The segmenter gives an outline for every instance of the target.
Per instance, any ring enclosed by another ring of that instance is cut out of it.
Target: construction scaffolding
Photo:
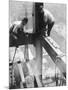
[[[25,31],[23,35],[22,33],[20,37],[14,44],[13,40],[11,43],[10,41],[9,46],[10,48],[15,47],[15,51],[12,62],[10,59],[9,64],[9,88],[26,88],[30,87],[28,88],[39,87],[50,86],[50,82],[52,86],[52,82],[53,84],[53,86],[66,85],[66,63],[65,58],[66,60],[64,53],[61,52],[59,46],[51,37],[44,37],[42,31],[41,31],[44,25],[43,22],[44,24],[43,19],[43,17],[40,18],[39,6],[42,4],[43,6],[43,3],[34,3],[33,6],[34,11],[33,9],[34,14],[33,12],[32,16],[33,14],[33,20],[34,20],[33,24],[34,24],[33,28],[33,32],[31,33],[26,33]],[[46,77],[46,78],[45,82],[42,78],[42,61],[43,53],[42,49],[43,47],[46,52],[48,56],[49,55],[52,60],[58,68],[59,68],[60,72],[61,73],[58,73],[62,75],[58,75],[57,73],[55,73],[55,77]],[[24,46],[24,60],[21,61],[20,58],[16,59],[15,60],[15,56],[17,52],[17,51],[19,48],[19,46]],[[31,60],[30,61],[29,54],[29,45],[33,45],[33,46],[35,49],[35,57]],[[50,79],[49,80],[49,81],[46,80]],[[9,40],[11,41],[11,39]]]

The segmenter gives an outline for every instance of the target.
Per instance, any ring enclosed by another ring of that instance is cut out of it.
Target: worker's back
[[[46,9],[43,8],[44,14],[44,18],[45,22],[49,22],[50,23],[55,21],[55,19],[51,12]]]

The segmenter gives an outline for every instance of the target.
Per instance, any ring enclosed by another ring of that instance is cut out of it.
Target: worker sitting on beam
[[[26,33],[24,32],[24,28],[28,21],[28,17],[27,19],[26,17],[20,21],[17,21],[15,22],[11,25],[9,31],[10,29],[9,33],[10,39],[9,37],[10,41],[9,44],[12,45],[10,44],[15,45],[16,43],[16,42],[21,35],[22,34]],[[23,37],[24,37],[24,36],[23,35]]]

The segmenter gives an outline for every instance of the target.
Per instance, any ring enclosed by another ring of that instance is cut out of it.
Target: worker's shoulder
[[[50,15],[52,15],[52,13],[48,10],[44,8],[43,9],[44,13]]]
[[[20,25],[21,21],[15,21],[14,24],[16,25]]]
[[[15,21],[9,26],[11,27],[15,25],[16,26],[20,25],[21,23],[21,21]]]
[[[52,21],[55,21],[55,19],[53,15],[49,10],[45,9],[43,9],[44,13],[44,15],[52,19]]]

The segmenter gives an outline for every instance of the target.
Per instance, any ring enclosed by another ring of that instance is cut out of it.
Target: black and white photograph
[[[9,0],[9,89],[20,89],[29,88],[52,87],[66,86],[67,78],[66,73],[67,75],[67,70],[66,65],[67,67],[66,61],[67,63],[66,52],[67,28],[66,29],[67,21],[66,23],[67,17],[66,15],[67,11],[67,5],[64,3],[54,3],[36,2],[25,1],[21,0],[22,1],[16,0]]]

